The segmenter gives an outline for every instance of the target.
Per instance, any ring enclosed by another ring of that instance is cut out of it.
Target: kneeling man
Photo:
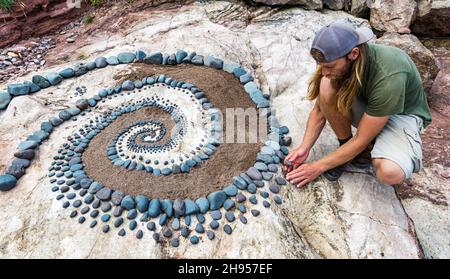
[[[343,172],[345,164],[349,162],[357,167],[367,167],[372,161],[378,180],[383,183],[393,185],[410,178],[413,172],[418,172],[422,166],[422,143],[419,135],[423,128],[431,123],[431,116],[419,73],[411,58],[403,51],[394,47],[368,43],[373,36],[372,31],[368,28],[353,29],[351,25],[339,21],[321,29],[315,36],[310,53],[317,63],[317,69],[309,83],[308,92],[308,100],[315,100],[315,105],[309,115],[302,143],[286,157],[284,167],[289,181],[299,187],[310,182],[322,174],[331,181],[337,180]],[[311,149],[321,133],[327,120],[339,141],[339,148],[330,154],[317,161],[305,163]],[[352,135],[351,125],[357,128],[356,134]]]

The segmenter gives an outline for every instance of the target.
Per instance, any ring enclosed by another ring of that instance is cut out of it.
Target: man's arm
[[[327,156],[323,158],[317,162],[323,171],[329,170],[345,163],[351,160],[364,150],[370,143],[380,132],[388,121],[389,116],[375,117],[364,113],[358,126],[356,135],[343,145]]]
[[[326,120],[320,109],[318,98],[315,104],[309,115],[305,131],[302,142],[298,147],[289,153],[285,159],[285,161],[289,161],[291,163],[288,165],[283,165],[283,172],[290,172],[296,168],[304,162],[307,158],[310,150],[316,141],[324,127]]]
[[[317,140],[321,133],[326,122],[326,120],[324,116],[320,110],[319,102],[319,98],[317,98],[314,106],[312,110],[309,115],[307,123],[306,128],[302,142],[300,146],[301,147],[309,151]]]
[[[364,113],[364,114],[359,123],[356,135],[346,143],[330,154],[316,162],[305,164],[302,165],[287,175],[287,179],[292,183],[300,187],[312,181],[322,173],[328,170],[348,162],[365,149],[369,144],[379,133],[383,129],[389,118],[389,116],[375,117]]]

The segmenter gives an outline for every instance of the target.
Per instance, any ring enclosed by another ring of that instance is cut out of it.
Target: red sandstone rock
[[[82,5],[78,8],[68,5],[68,0],[29,0],[20,4],[16,4],[13,8],[12,12],[0,11],[0,47],[4,47],[18,40],[33,36],[40,36],[45,35],[71,22],[79,17],[89,8],[85,1],[80,1]]]

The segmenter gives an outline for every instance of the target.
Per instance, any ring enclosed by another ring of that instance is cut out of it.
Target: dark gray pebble
[[[230,235],[232,232],[232,228],[227,224],[225,224],[223,229],[226,233]]]
[[[143,236],[143,231],[140,229],[139,229],[136,234],[136,238],[141,239]]]
[[[102,227],[102,231],[105,233],[109,232],[110,228],[110,226],[109,225],[105,225]]]

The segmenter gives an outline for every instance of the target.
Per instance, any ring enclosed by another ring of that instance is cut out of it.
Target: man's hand
[[[288,173],[300,166],[307,158],[309,155],[309,150],[302,147],[298,147],[292,151],[288,154],[284,161],[283,168],[282,166],[284,173]]]
[[[289,182],[297,186],[297,187],[301,187],[306,184],[312,181],[319,176],[324,172],[323,168],[317,162],[313,162],[311,163],[307,163],[303,164],[297,168],[292,171],[288,173],[286,177]]]

